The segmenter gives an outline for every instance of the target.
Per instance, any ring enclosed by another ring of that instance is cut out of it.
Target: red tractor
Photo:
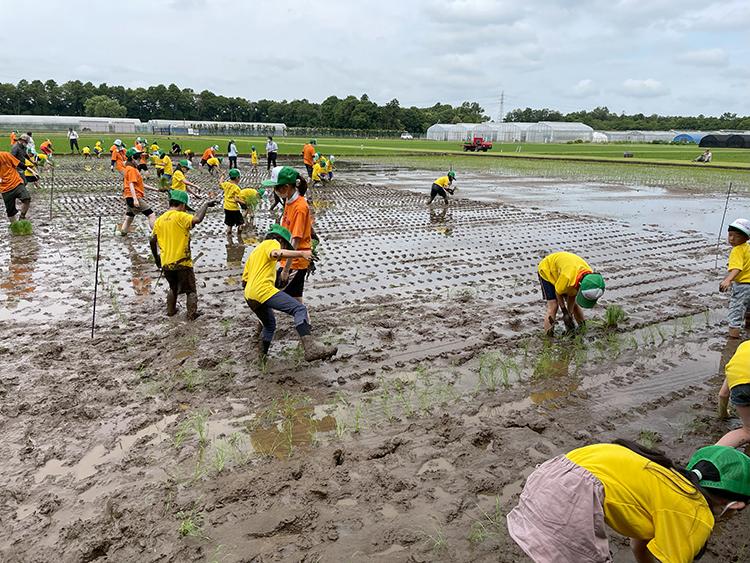
[[[485,142],[482,137],[474,137],[472,141],[468,141],[463,144],[463,151],[479,151],[486,152],[493,147],[492,142]]]

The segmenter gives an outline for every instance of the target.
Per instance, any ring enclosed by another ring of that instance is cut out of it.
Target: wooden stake
[[[100,256],[101,227],[102,218],[99,214],[98,221],[97,246],[96,258],[95,277],[95,282],[93,302],[92,322],[91,329],[91,337],[93,340],[95,328],[95,322],[97,298],[98,282],[98,276]]]

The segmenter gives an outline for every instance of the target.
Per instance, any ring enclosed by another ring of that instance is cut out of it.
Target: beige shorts
[[[577,465],[564,456],[559,456],[542,464],[529,476],[519,499],[519,504],[507,515],[507,524],[510,535],[529,557],[536,563],[610,563],[612,559],[609,548],[603,509],[604,491],[602,483],[587,470]]]

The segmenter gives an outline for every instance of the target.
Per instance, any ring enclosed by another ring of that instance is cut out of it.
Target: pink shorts
[[[564,456],[558,456],[540,465],[528,478],[517,505],[507,516],[507,524],[510,535],[529,557],[536,563],[608,563],[612,561],[606,530],[603,507],[604,491],[602,483],[587,470],[577,465]]]

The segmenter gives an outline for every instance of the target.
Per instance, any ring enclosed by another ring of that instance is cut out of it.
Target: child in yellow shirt
[[[93,151],[96,158],[99,158],[103,151],[102,141],[101,140],[97,140],[94,147]]]
[[[81,151],[83,155],[84,159],[90,159],[91,157],[91,150],[89,146],[84,146]]]
[[[719,394],[719,417],[729,419],[728,408],[729,401],[735,409],[742,422],[742,427],[728,432],[716,444],[734,448],[738,448],[750,442],[750,341],[746,341],[738,346],[735,353],[725,367],[725,379]]]
[[[237,236],[241,238],[241,233],[244,223],[244,218],[240,210],[241,196],[241,189],[239,185],[240,171],[235,168],[231,168],[228,173],[229,179],[225,181],[223,174],[220,180],[220,186],[224,193],[224,222],[227,227],[227,236],[231,237],[233,227],[237,226]]]
[[[251,162],[253,169],[253,170],[257,170],[258,162],[258,154],[255,146],[251,146]]]
[[[744,324],[748,328],[746,317],[750,304],[750,245],[747,241],[750,237],[750,221],[740,218],[729,225],[728,230],[728,241],[732,248],[729,256],[728,267],[728,273],[720,285],[720,291],[725,292],[731,289],[728,318],[729,324],[729,338],[740,338],[740,330]]]

